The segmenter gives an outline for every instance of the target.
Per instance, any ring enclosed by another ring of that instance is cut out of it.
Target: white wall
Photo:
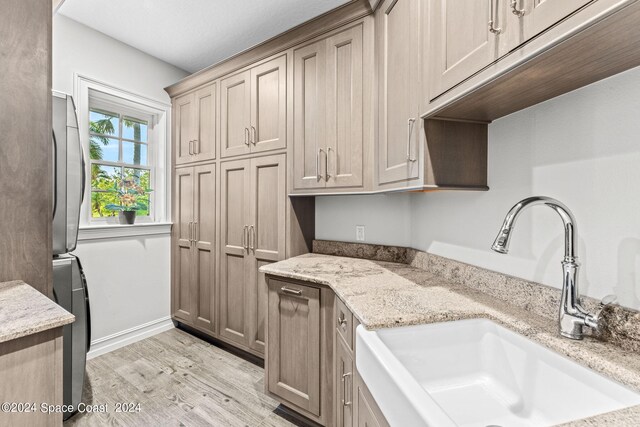
[[[494,254],[489,249],[508,209],[520,199],[533,195],[545,195],[559,199],[572,210],[578,221],[579,254],[582,265],[580,286],[583,293],[597,298],[614,293],[623,305],[640,309],[640,67],[497,120],[489,126],[489,192],[442,192],[398,195],[393,197],[323,197],[316,200],[316,238],[355,241],[355,224],[365,224],[367,242],[407,245],[406,218],[410,218],[408,235],[410,246],[479,266],[561,288],[560,260],[563,252],[563,237],[560,219],[548,208],[536,207],[522,214],[515,229],[509,255]]]
[[[92,330],[92,356],[98,355],[167,328],[170,324],[170,236],[166,235],[155,235],[79,241],[75,254],[81,261],[86,278],[90,299]]]
[[[168,234],[80,241],[75,252],[81,259],[88,282],[91,305],[93,350],[103,351],[108,350],[168,323],[170,312],[170,238]],[[103,82],[120,89],[166,103],[171,102],[163,88],[185,77],[188,73],[63,16],[55,15],[53,29],[53,89],[73,95],[75,73]]]
[[[187,72],[131,47],[60,14],[55,14],[53,24],[53,89],[73,95],[74,85],[74,72],[122,89],[162,102],[170,102],[170,98],[163,88],[187,76]]]

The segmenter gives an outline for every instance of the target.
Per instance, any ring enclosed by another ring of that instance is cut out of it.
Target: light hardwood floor
[[[178,329],[173,329],[93,359],[87,362],[87,377],[83,397],[86,404],[108,404],[108,413],[75,414],[64,426],[227,426],[272,427],[305,425],[283,413],[277,402],[264,394],[264,368]],[[116,402],[140,402],[140,413],[115,413]]]

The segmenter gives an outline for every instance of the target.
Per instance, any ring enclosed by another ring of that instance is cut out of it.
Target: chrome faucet
[[[583,338],[583,327],[586,326],[594,329],[598,328],[599,313],[595,315],[587,312],[581,305],[579,298],[577,277],[579,265],[576,254],[577,238],[576,220],[570,210],[562,203],[549,197],[537,196],[524,199],[513,206],[506,216],[502,227],[491,248],[498,253],[507,254],[511,235],[516,220],[521,212],[527,207],[544,204],[557,212],[563,221],[565,236],[565,251],[562,263],[563,275],[563,283],[561,301],[559,312],[559,331],[562,336],[573,339],[579,340]]]

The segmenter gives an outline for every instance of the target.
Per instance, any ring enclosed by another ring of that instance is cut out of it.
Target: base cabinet
[[[333,373],[332,356],[333,350],[331,325],[326,323],[331,321],[333,312],[333,295],[332,290],[298,282],[293,282],[270,278],[268,282],[268,308],[267,353],[265,367],[265,380],[267,392],[295,411],[322,425],[332,425],[332,377]]]
[[[349,427],[389,427],[387,422],[356,369],[353,339],[358,322],[343,302],[326,286],[267,275],[268,291],[268,315],[267,352],[265,363],[265,385],[267,393],[294,411],[324,426]]]

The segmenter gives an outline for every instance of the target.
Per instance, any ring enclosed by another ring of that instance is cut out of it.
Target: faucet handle
[[[593,315],[588,315],[587,325],[599,330],[602,325],[603,318],[602,316],[608,307],[618,302],[618,297],[614,295],[605,295],[600,301],[600,305],[597,312]]]

